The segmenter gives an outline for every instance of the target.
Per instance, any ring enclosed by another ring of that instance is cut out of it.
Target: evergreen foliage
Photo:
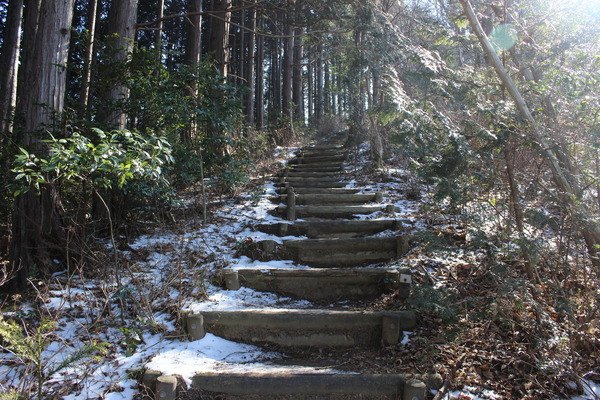
[[[43,319],[35,330],[31,332],[23,329],[17,322],[0,318],[0,336],[4,342],[0,345],[0,349],[13,355],[18,363],[25,367],[28,373],[23,374],[28,381],[22,387],[22,392],[12,391],[9,398],[18,399],[27,397],[41,399],[45,398],[44,383],[56,373],[66,368],[74,366],[86,360],[101,360],[102,356],[106,355],[108,344],[92,340],[88,343],[55,361],[44,352],[51,341],[53,329],[56,325],[54,321]],[[35,397],[31,396],[32,391],[36,393]]]

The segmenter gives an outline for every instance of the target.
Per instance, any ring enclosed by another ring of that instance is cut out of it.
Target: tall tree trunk
[[[109,45],[111,49],[113,58],[117,61],[125,62],[133,49],[136,31],[136,27],[138,0],[114,0],[109,13],[108,28],[108,32],[111,36]],[[109,90],[108,99],[114,103],[119,103],[126,99],[129,95],[129,91],[125,84],[120,83],[112,86]],[[107,116],[106,122],[113,123],[117,129],[125,129],[127,125],[127,115],[122,109],[120,110],[113,110]]]
[[[34,132],[41,130],[60,130],[60,114],[63,110],[66,87],[68,50],[73,12],[74,0],[44,0],[29,3],[27,13],[28,20],[26,26],[34,31],[25,32],[25,36],[29,41],[23,44],[32,50],[24,60],[23,70],[29,75],[24,75],[28,80],[19,82],[19,112],[24,118],[24,133],[21,139],[21,145],[28,148],[40,157],[45,157],[49,149]],[[10,258],[13,270],[18,270],[19,281],[22,285],[35,269],[44,274],[52,271],[54,255],[64,249],[64,236],[58,212],[59,200],[55,187],[51,184],[45,184],[40,189],[40,194],[32,190],[17,197],[13,221],[13,239]]]
[[[270,42],[271,46],[270,51],[270,62],[271,66],[270,71],[270,86],[268,92],[270,98],[268,119],[270,123],[277,124],[281,117],[282,105],[282,81],[281,72],[282,64],[279,49],[280,40],[276,39],[272,39]]]
[[[317,47],[317,54],[316,77],[316,94],[315,115],[318,124],[324,116],[325,96],[324,79],[325,65],[323,57],[323,45],[320,43]]]
[[[201,28],[202,20],[201,15],[191,15],[185,19],[185,49],[184,60],[185,64],[193,68],[198,66],[201,60]],[[188,127],[182,130],[181,141],[191,147],[193,139],[197,133],[197,121],[191,120]],[[202,0],[190,0],[186,11],[191,14],[202,12]],[[198,94],[198,89],[195,81],[188,89],[188,94],[191,98],[196,99]]]
[[[339,108],[339,74],[335,72],[339,69],[336,68],[337,63],[335,61],[333,66],[334,68],[332,75],[332,80],[334,88],[333,87],[332,94],[332,110],[335,115],[341,115],[341,111]]]
[[[210,15],[210,26],[208,42],[208,53],[212,55],[213,63],[225,83],[229,74],[230,48],[230,32],[231,8],[232,0],[212,0],[212,6]],[[223,157],[226,153],[226,146],[222,140],[213,140],[211,152],[218,157]],[[223,128],[209,121],[207,128],[207,136],[217,138],[224,136]],[[212,101],[219,102],[222,100],[216,97]]]
[[[216,13],[210,14],[211,18],[209,36],[208,51],[212,55],[214,63],[222,77],[227,77],[228,73],[228,66],[230,50],[229,49],[229,33],[231,12],[227,11],[231,6],[231,0],[212,0],[212,11]]]
[[[302,38],[303,28],[297,27],[294,31],[294,51],[293,74],[293,88],[294,116],[295,121],[304,124],[304,98],[303,75],[302,60],[303,62],[303,49]]]
[[[138,0],[113,0],[109,13],[107,34],[107,44],[110,55],[116,63],[125,63],[133,50],[136,36],[136,27]],[[115,79],[109,80],[110,84],[101,95],[103,102],[108,106],[99,111],[99,120],[108,124],[117,129],[122,130],[127,128],[127,116],[122,103],[129,97],[129,90],[125,84],[126,76],[119,76]],[[119,194],[116,190],[104,190],[93,197],[92,213],[94,220],[109,224],[115,220],[115,216],[108,215],[114,210],[118,210]],[[109,77],[112,71],[104,71]]]
[[[161,21],[157,24],[155,40],[156,48],[159,54],[159,61],[162,57],[162,40],[163,26],[163,22]],[[157,19],[160,20],[164,17],[164,0],[158,0],[157,13]],[[193,15],[191,19],[195,18]]]
[[[98,0],[90,0],[88,4],[88,35],[86,44],[84,66],[84,72],[80,94],[80,101],[84,108],[87,108],[89,101],[89,95],[93,60],[94,58],[94,47]]]
[[[380,74],[381,74],[379,70],[375,68],[372,72],[372,105],[376,107],[382,105],[383,103],[382,98],[381,100],[380,95],[383,92],[380,87],[381,83]]]
[[[256,93],[255,97],[256,123],[257,128],[262,129],[264,126],[264,89],[265,91],[264,82],[264,67],[265,55],[264,36],[260,35],[257,39],[257,47],[256,52],[257,56],[256,65],[257,65],[256,72]],[[264,27],[264,18],[261,14],[257,21],[257,28],[261,31]]]
[[[291,24],[288,20],[289,16],[286,16],[283,25],[284,31],[283,29],[284,38],[282,39],[283,43],[283,55],[282,88],[282,109],[283,117],[285,121],[291,122],[292,118],[292,76],[293,78],[294,51],[293,47],[294,41],[292,36],[293,34],[293,28]]]
[[[255,84],[256,80],[255,73],[255,47],[256,37],[255,33],[257,25],[256,16],[256,8],[247,10],[248,16],[247,26],[250,30],[246,36],[247,45],[246,46],[248,53],[247,59],[245,62],[247,66],[245,67],[246,74],[245,76],[249,91],[246,96],[245,103],[247,122],[249,126],[254,126],[255,122]]]
[[[185,23],[186,38],[185,45],[185,64],[191,66],[197,65],[201,60],[201,31],[202,19],[201,15],[192,15],[187,17]],[[202,12],[202,0],[189,0],[188,5],[187,12],[191,14],[194,13],[198,13]]]
[[[540,128],[530,111],[525,101],[513,80],[507,72],[482,28],[469,0],[459,0],[472,28],[480,42],[483,49],[504,86],[510,94],[519,112],[528,123],[530,127],[530,139],[537,144],[548,162],[554,180],[560,192],[564,194],[561,199],[572,209],[572,214],[578,217],[582,226],[581,231],[586,243],[590,257],[596,268],[600,268],[600,260],[598,256],[598,246],[600,242],[600,226],[592,218],[592,213],[586,209],[584,203],[577,200],[581,193],[576,182],[568,179],[568,173],[553,152],[556,146],[551,146],[543,136]]]
[[[315,120],[314,93],[314,76],[315,70],[313,62],[310,57],[307,66],[307,112],[308,116],[309,124],[313,124]]]
[[[0,133],[8,132],[12,132],[12,117],[16,104],[16,97],[19,53],[23,10],[23,0],[9,0],[2,46],[0,53]]]
[[[234,45],[231,50],[235,51],[235,72],[237,83],[240,86],[247,85],[246,77],[247,57],[247,38],[246,40],[247,33],[246,29],[241,29],[236,29],[236,33],[232,36],[236,39]],[[232,15],[232,20],[236,14],[238,15],[238,21],[234,21],[240,26],[246,27],[246,10],[237,13]],[[240,6],[240,4],[234,3],[234,7]]]
[[[350,77],[347,85],[348,95],[348,106],[350,125],[350,133],[351,139],[358,143],[363,133],[364,105],[364,94],[363,75],[359,70],[355,75]],[[354,44],[355,48],[360,49],[363,41],[363,34],[360,30],[353,33],[354,37]],[[358,67],[360,60],[355,58],[354,62]]]
[[[332,113],[331,108],[331,80],[329,62],[325,61],[323,67],[324,65],[324,92],[323,96],[324,100],[324,114],[329,115]]]

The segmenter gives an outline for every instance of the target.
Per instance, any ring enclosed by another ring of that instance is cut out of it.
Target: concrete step
[[[427,389],[423,376],[406,374],[371,374],[338,372],[334,373],[258,373],[254,372],[236,373],[215,373],[196,374],[192,379],[192,392],[196,389],[202,392],[200,399],[206,399],[206,395],[220,396],[219,399],[259,399],[270,400],[277,399],[300,400],[317,400],[366,399],[426,400]]]
[[[327,155],[323,156],[317,155],[302,156],[300,157],[291,159],[288,163],[292,165],[297,164],[315,164],[336,162],[343,162],[346,158],[346,154],[340,154],[338,155]]]
[[[345,143],[347,139],[343,138],[344,139],[328,141],[310,145],[303,148],[300,150],[307,151],[333,151],[337,150],[339,151],[345,149]]]
[[[278,178],[284,178],[288,177],[297,178],[335,178],[339,180],[339,176],[341,175],[341,171],[337,172],[325,171],[327,172],[319,171],[303,171],[289,170],[285,170],[278,173],[275,177]]]
[[[184,318],[186,330],[192,341],[203,338],[207,332],[229,340],[253,344],[270,344],[282,347],[297,348],[319,348],[378,347],[382,345],[396,345],[403,337],[402,331],[411,331],[416,325],[416,317],[414,311],[347,311],[288,309],[262,309],[256,310],[222,311],[207,311],[196,314],[189,314]]]
[[[286,269],[271,269],[267,270],[247,269],[226,269],[221,272],[222,279],[227,289],[232,290],[237,290],[242,286],[265,292],[271,292],[290,297],[312,301],[329,303],[341,300],[350,300],[375,298],[385,293],[397,290],[401,298],[407,298],[410,292],[411,280],[411,272],[407,269],[362,268],[358,269],[331,269],[302,269],[298,270]]]
[[[265,260],[280,259],[289,259],[309,266],[330,267],[341,267],[356,266],[399,258],[408,252],[409,248],[408,236],[397,236],[393,237],[376,237],[309,239],[300,239],[284,240],[282,245],[270,240],[257,241],[250,250],[252,254],[260,253]]]
[[[337,161],[345,160],[348,156],[348,152],[341,150],[306,150],[298,152],[293,159],[297,160],[302,159],[309,159],[317,157],[320,158],[330,158]]]
[[[395,207],[392,205],[377,205],[331,205],[327,206],[315,205],[301,205],[295,207],[295,212],[296,218],[322,218],[326,219],[351,218],[357,215],[366,215],[381,211],[384,212],[391,213],[395,212]],[[287,206],[283,205],[270,211],[273,215],[280,216],[287,216]]]
[[[332,181],[325,181],[316,179],[310,180],[299,178],[295,178],[287,180],[284,179],[279,181],[275,181],[275,185],[279,187],[300,187],[323,188],[345,188],[348,184],[348,182],[331,180]]]
[[[383,193],[377,192],[378,193],[344,194],[295,194],[295,205],[315,205],[338,204],[362,204],[374,202],[379,203],[383,201]],[[287,203],[288,195],[281,195],[272,199],[273,202],[282,203]]]
[[[404,219],[388,219],[386,220],[354,220],[310,221],[300,221],[293,223],[266,224],[256,225],[256,229],[262,232],[279,236],[306,236],[310,238],[343,237],[357,237],[379,233],[388,230],[392,230],[397,231],[403,228],[403,224],[410,223],[410,220]]]
[[[300,164],[286,169],[290,172],[317,172],[332,173],[341,172],[343,169],[341,165],[335,165],[335,162],[330,165],[324,166],[316,166],[308,164]]]
[[[335,184],[339,183],[342,178],[329,175],[328,176],[312,177],[273,177],[273,180],[280,183],[289,183],[290,186],[294,186],[294,184],[300,184],[308,186],[312,186],[312,184],[319,183],[326,183]]]
[[[294,190],[296,194],[351,194],[360,192],[362,188],[346,188],[342,187],[334,188],[320,187],[293,186],[293,190]],[[287,188],[281,188],[276,190],[276,193],[281,194],[286,194]]]
[[[312,155],[316,154],[318,155],[323,154],[321,155],[340,154],[347,154],[350,150],[342,145],[338,143],[339,144],[334,144],[322,146],[310,146],[302,148],[296,151],[295,155]]]
[[[340,169],[344,166],[342,162],[320,162],[322,163],[300,164],[296,164],[288,165],[287,168],[291,170],[296,170],[301,171],[314,169],[325,170],[323,169],[333,168]]]

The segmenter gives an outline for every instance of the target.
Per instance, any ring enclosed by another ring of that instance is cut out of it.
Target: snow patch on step
[[[198,374],[205,373],[281,373],[312,374],[316,373],[329,374],[348,373],[326,368],[317,368],[297,366],[281,366],[268,362],[284,358],[281,354],[273,352],[265,352],[258,347],[251,345],[233,342],[208,333],[204,338],[193,342],[174,342],[160,352],[146,365],[147,369],[155,370],[172,375],[180,375],[189,386],[193,377]]]
[[[291,260],[279,260],[263,261],[253,260],[245,256],[241,256],[240,258],[232,260],[231,264],[227,267],[230,269],[256,269],[260,270],[265,271],[276,269],[311,269],[310,267],[298,264]]]
[[[252,309],[287,308],[305,308],[313,306],[311,302],[304,300],[296,300],[283,296],[279,296],[273,293],[256,291],[248,288],[243,287],[236,291],[224,290],[210,285],[207,291],[208,298],[200,302],[189,303],[183,308],[194,313],[199,313],[205,311],[235,311]]]

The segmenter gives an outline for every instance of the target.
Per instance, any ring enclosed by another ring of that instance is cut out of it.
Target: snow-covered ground
[[[198,226],[183,220],[177,230],[160,229],[137,238],[123,250],[116,250],[108,243],[105,249],[119,260],[119,271],[105,271],[83,277],[76,274],[69,276],[66,271],[57,275],[45,290],[40,289],[41,307],[25,304],[13,313],[23,316],[29,313],[38,319],[46,318],[56,322],[56,329],[48,331],[44,339],[45,346],[42,355],[44,368],[47,372],[93,340],[104,343],[108,353],[97,359],[83,358],[55,372],[43,386],[47,397],[59,396],[69,400],[100,399],[112,400],[131,399],[138,393],[137,383],[141,372],[145,368],[181,375],[187,383],[195,373],[206,371],[282,371],[331,373],[333,370],[275,365],[274,361],[283,358],[282,354],[264,351],[255,346],[233,342],[208,334],[202,340],[189,342],[176,322],[179,311],[233,310],[276,307],[281,308],[311,308],[311,303],[244,288],[237,291],[227,291],[213,284],[213,273],[222,268],[308,268],[289,261],[254,261],[244,256],[236,257],[236,249],[248,240],[283,239],[252,230],[251,226],[256,223],[274,223],[280,221],[267,212],[277,206],[269,200],[275,189],[272,184],[266,184],[259,199],[248,196],[236,201],[228,201],[213,215],[208,226]],[[0,355],[0,390],[22,389],[31,377],[32,371],[20,364],[17,356],[5,352]],[[414,201],[392,196],[384,201],[393,203],[397,207],[396,218],[411,220],[407,228],[413,231],[425,228],[425,222],[420,219],[422,200]],[[405,172],[401,170],[389,170],[388,175],[394,178],[384,183],[369,184],[366,190],[396,193],[406,183],[400,178]],[[469,387],[447,394],[443,399],[498,399],[494,393]],[[587,395],[576,400],[594,399],[592,392],[599,396],[600,389],[590,381],[584,381],[589,384]],[[290,149],[280,149],[279,160],[289,158]],[[455,260],[461,263],[477,255],[466,255]],[[418,265],[418,257],[406,262],[406,266]],[[410,343],[409,335],[405,334],[402,346]],[[383,217],[372,214],[369,218]]]

